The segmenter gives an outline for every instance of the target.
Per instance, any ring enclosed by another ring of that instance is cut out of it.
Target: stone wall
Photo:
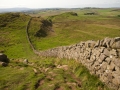
[[[51,49],[41,52],[38,53],[37,50],[35,53],[40,55],[48,57],[49,56],[62,58],[73,59],[80,61],[82,64],[88,68],[91,74],[94,74],[99,77],[101,81],[105,83],[111,88],[117,90],[119,89],[120,90],[120,37],[115,37],[117,38],[106,38],[102,40],[94,41],[90,40],[85,42],[81,42],[77,44],[69,46],[58,47],[56,48]]]

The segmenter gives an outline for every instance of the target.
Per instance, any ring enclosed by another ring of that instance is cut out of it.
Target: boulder
[[[0,61],[2,62],[9,63],[9,59],[6,57],[8,56],[2,53],[0,53]]]
[[[3,62],[0,61],[0,66],[4,66],[4,67],[8,65],[7,63]]]
[[[111,47],[117,49],[115,48],[120,49],[120,37],[116,37],[115,40],[115,41],[112,45]]]
[[[26,59],[22,62],[25,64],[28,64],[28,59]]]

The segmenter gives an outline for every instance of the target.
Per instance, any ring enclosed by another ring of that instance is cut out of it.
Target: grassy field
[[[120,17],[117,16],[120,14],[120,11],[114,11],[111,9],[92,9],[94,10],[88,9],[84,9],[86,10],[75,10],[76,13],[77,11],[78,16],[71,15],[70,13],[65,13],[58,15],[51,16],[47,17],[47,19],[51,19],[53,23],[53,27],[54,33],[55,34],[49,35],[46,37],[41,37],[40,39],[35,37],[31,38],[33,42],[36,48],[37,49],[41,50],[45,50],[51,48],[53,48],[59,46],[69,45],[80,42],[81,41],[91,40],[95,40],[102,39],[106,37],[116,37],[120,36]],[[97,12],[97,15],[84,15],[84,13],[89,12],[93,12],[91,11]],[[31,32],[35,32],[34,33],[32,33],[31,33],[31,37],[36,32],[33,31],[34,29],[30,29],[29,32]],[[37,23],[37,25],[40,25],[42,23],[35,21],[33,21],[33,23]],[[37,26],[31,24],[31,27],[33,28],[37,28]],[[36,30],[40,30],[38,29],[36,29]],[[40,28],[39,26],[38,28]]]
[[[27,15],[20,13],[8,13],[6,14],[0,14],[0,52],[1,52],[5,53],[10,59],[10,64],[6,67],[1,67],[0,65],[0,90],[109,90],[106,85],[101,82],[96,76],[90,75],[89,71],[83,66],[78,62],[74,60],[70,60],[54,58],[46,57],[48,58],[38,56],[34,54],[27,40],[26,35],[26,27],[28,22],[31,17]],[[43,14],[40,13],[40,15],[44,15],[44,18],[51,19],[53,24],[52,29],[54,32],[48,34],[48,36],[44,37],[37,37],[35,36],[36,32],[40,30],[42,25],[42,20],[45,20],[44,19],[40,17],[36,17],[32,20],[30,24],[29,31],[30,38],[33,44],[37,50],[44,50],[59,46],[69,45],[83,41],[92,39],[93,40],[103,39],[105,37],[115,37],[120,36],[120,27],[119,25],[120,21],[120,17],[117,15],[120,15],[120,11],[115,11],[112,9],[75,9],[71,11],[77,12],[78,16],[71,15],[70,13],[62,13],[63,11],[60,12],[63,14],[56,13],[56,11],[55,10],[52,14],[52,10],[47,12]],[[87,12],[91,12],[91,11],[97,12],[99,14],[97,15],[85,15],[83,14]],[[25,58],[27,58],[29,62],[28,64],[23,63],[23,62]]]

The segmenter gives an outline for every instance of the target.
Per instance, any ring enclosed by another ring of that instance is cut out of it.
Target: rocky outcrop
[[[0,54],[0,66],[7,66],[7,65],[9,62],[9,60],[5,54],[1,53]]]
[[[45,37],[51,32],[53,32],[52,25],[52,21],[50,20],[43,20],[41,21],[42,23],[41,27],[40,25],[40,30],[37,31],[35,35],[37,37]]]
[[[81,63],[89,69],[90,73],[95,75],[99,77],[102,82],[106,83],[109,87],[113,89],[118,90],[120,89],[120,37],[115,37],[117,38],[106,38],[102,40],[94,41],[90,40],[85,42],[81,42],[77,44],[69,46],[58,47],[56,48],[51,49],[38,53],[37,54],[48,57],[49,56],[62,58],[73,59],[80,61]]]

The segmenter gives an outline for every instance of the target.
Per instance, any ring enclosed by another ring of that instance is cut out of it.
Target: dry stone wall
[[[95,75],[99,77],[101,81],[105,83],[111,88],[115,90],[120,90],[120,37],[110,38],[108,38],[108,37],[102,40],[94,41],[90,40],[85,42],[80,42],[80,43],[69,46],[64,46],[51,49],[44,51],[37,51],[32,44],[30,39],[29,36],[28,31],[30,23],[32,19],[33,18],[31,18],[28,23],[27,27],[26,28],[26,32],[28,41],[34,53],[41,56],[52,57],[57,57],[61,58],[74,59],[79,61],[85,66],[89,69],[90,73]]]
[[[71,59],[74,59],[79,61],[85,66],[89,69],[90,73],[98,76],[102,82],[106,83],[109,87],[115,90],[120,90],[120,37],[115,37],[117,38],[106,38],[102,40],[94,41],[90,40],[85,42],[81,42],[77,44],[69,46],[58,47],[56,48],[51,49],[41,52],[38,53],[37,50],[35,53],[40,55],[48,57],[48,56]]]

